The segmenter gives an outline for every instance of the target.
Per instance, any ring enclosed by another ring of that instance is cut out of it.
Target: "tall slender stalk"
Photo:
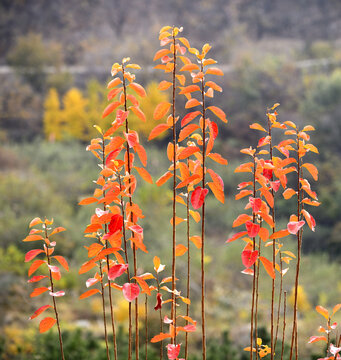
[[[255,309],[256,287],[256,263],[254,263],[253,266],[253,273],[252,294],[251,314],[250,325],[250,360],[253,360],[253,351],[254,333],[254,329]],[[255,199],[256,195],[256,167],[255,152],[253,155],[253,176],[252,180],[253,184],[253,196]],[[253,244],[253,251],[255,251],[256,245],[256,241],[255,237],[252,238]],[[256,217],[254,211],[253,213],[252,220],[254,224]],[[256,339],[256,348],[257,350],[257,337]],[[256,355],[258,353],[256,350]]]
[[[164,332],[163,331],[163,323],[162,312],[162,308],[161,306],[159,310],[160,328],[160,333]],[[161,339],[160,344],[160,360],[164,359],[163,358],[163,342]],[[160,284],[158,276],[158,273],[156,271],[157,288],[159,294],[160,292]]]
[[[117,360],[117,348],[116,333],[114,315],[113,304],[112,300],[111,283],[111,282],[108,276],[108,278],[108,289],[109,297],[110,309],[112,328],[113,335],[114,353],[114,359]],[[105,147],[104,138],[102,135],[102,163],[103,169],[105,166]],[[108,275],[109,273],[109,255],[106,255],[107,267]],[[105,227],[105,233],[109,232],[108,231],[108,226],[106,222]],[[106,239],[105,244],[106,249],[108,249],[108,242]],[[106,211],[106,203],[104,203],[103,206],[103,210]],[[105,197],[105,190],[103,193],[103,197]]]
[[[284,350],[285,335],[286,323],[286,309],[287,293],[288,292],[284,291],[284,301],[283,318],[283,322],[282,339],[281,357],[281,360],[283,360]]]
[[[63,347],[63,343],[62,338],[60,325],[59,318],[56,301],[54,296],[52,296],[54,312],[55,312],[56,320],[58,331],[59,340],[61,355],[62,360],[65,360]],[[51,292],[54,293],[54,286],[51,269],[49,267],[49,278],[50,282]],[[48,264],[49,265],[51,265],[51,262],[49,252],[49,248],[47,247],[46,253]],[[48,238],[46,223],[45,224],[44,228],[45,234],[45,238]]]
[[[129,321],[128,334],[129,338],[128,339],[128,360],[131,360],[132,356],[132,306],[131,302],[129,302],[128,307],[128,323]],[[123,231],[123,235],[124,251],[126,263],[129,264],[129,260],[128,256],[127,245],[126,232],[125,223],[123,220],[123,225],[122,229]],[[123,219],[125,219],[125,213],[123,197],[121,194],[121,199],[120,203],[121,207],[121,211]],[[122,183],[120,174],[118,174],[118,178],[119,182],[120,190],[122,193]],[[130,281],[130,274],[129,267],[128,265],[127,272],[127,279],[129,283]]]
[[[110,356],[108,342],[107,328],[106,319],[105,300],[105,292],[104,294],[105,289],[103,285],[103,271],[101,262],[99,262],[100,275],[101,279],[100,283],[101,285],[101,293],[102,301],[103,317],[104,329],[105,337],[106,351],[107,355],[107,359],[110,360]]]
[[[259,277],[260,269],[260,265],[259,262],[256,271],[256,278],[255,291],[256,295],[255,304],[255,329],[256,349],[256,360],[259,357],[257,340],[258,336],[258,313],[259,293]],[[258,251],[258,257],[262,256],[261,255],[261,239],[259,236]]]
[[[189,202],[189,191],[187,186],[186,207],[187,227],[187,245],[188,249],[187,254],[187,291],[186,296],[189,300],[190,296],[190,223]],[[187,360],[188,356],[188,332],[186,332],[185,335],[185,360]],[[186,309],[186,316],[189,316],[189,304],[187,304]],[[190,322],[186,321],[186,325],[190,324],[188,323]],[[187,160],[187,166],[189,162]]]
[[[270,355],[272,360],[274,359],[274,350],[275,352],[274,345],[274,310],[275,288],[275,279],[272,279],[272,285],[271,308],[271,346],[270,344],[271,349],[271,353]],[[270,156],[271,163],[273,163],[273,150],[272,139],[271,124],[269,116],[269,109],[267,112],[268,130],[268,134],[270,138],[269,148]],[[275,258],[276,254],[275,251],[276,239],[273,239],[272,244],[273,271],[275,272]],[[275,227],[275,201],[271,209],[273,222],[272,233],[274,234],[276,230]],[[272,187],[271,189],[271,194],[274,200],[274,191]],[[271,181],[273,181],[273,174],[271,177]]]
[[[280,284],[279,297],[278,302],[277,317],[276,328],[276,332],[274,346],[274,351],[275,351],[277,343],[278,337],[279,324],[280,316],[281,302],[282,298],[283,284],[283,273],[282,275],[283,268],[283,264],[281,251],[279,252],[280,260],[280,274],[281,272]]]
[[[201,293],[201,307],[202,329],[202,350],[203,360],[206,360],[206,339],[205,316],[205,266],[204,262],[205,250],[205,199],[202,206],[201,231]],[[206,112],[205,103],[204,80],[204,76],[201,80],[202,109],[202,135],[203,139],[202,152],[202,189],[204,190],[206,186],[205,174],[206,174],[205,164],[206,156]],[[201,72],[204,73],[203,68],[203,63],[201,60]]]
[[[148,360],[148,296],[149,295],[145,294],[145,360]]]
[[[139,358],[139,312],[138,297],[135,300],[135,354],[136,360],[140,359]],[[131,175],[130,152],[128,141],[126,141],[127,157],[127,169],[129,176],[129,192],[130,196],[129,198],[130,206],[132,206],[132,192],[130,175]],[[124,97],[124,108],[127,112],[127,93],[125,77],[125,68],[122,62],[123,85]],[[133,249],[133,255],[134,275],[136,278],[137,274],[137,260],[136,247],[133,241],[132,247]],[[125,121],[125,125],[126,133],[128,133],[129,131],[128,115]],[[131,222],[133,222],[133,213],[131,213]],[[131,234],[134,239],[135,234],[132,230]],[[136,279],[135,282],[136,284]]]
[[[298,293],[299,275],[301,255],[301,236],[302,232],[298,230],[297,235],[297,255],[296,274],[295,279],[294,302],[294,314],[292,334],[291,340],[290,355],[290,360],[292,360],[293,352],[295,337],[298,338],[297,323],[297,303]],[[301,215],[301,190],[300,186],[301,168],[301,158],[299,148],[299,142],[298,131],[296,128],[297,137],[296,135],[297,155],[297,221],[300,221]],[[297,346],[295,351],[296,359],[298,356],[298,351]]]
[[[176,330],[176,316],[175,291],[176,287],[175,285],[176,263],[176,180],[176,146],[177,142],[176,131],[175,97],[176,83],[176,62],[177,58],[176,53],[176,40],[175,36],[174,27],[173,28],[172,34],[173,48],[173,61],[174,65],[172,75],[172,118],[173,122],[172,125],[173,147],[173,192],[172,231],[172,294],[171,317],[173,321],[173,324]],[[176,344],[176,332],[173,340],[172,338],[172,343]]]

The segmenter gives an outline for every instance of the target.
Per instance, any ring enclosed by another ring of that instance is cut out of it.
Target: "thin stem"
[[[102,297],[102,301],[103,317],[104,327],[105,339],[106,347],[107,359],[110,360],[110,356],[108,342],[107,328],[106,319],[105,300],[105,289],[103,285],[103,274],[102,265],[100,261],[99,263],[100,273],[101,281],[100,281],[102,293],[101,295]]]
[[[136,298],[135,301],[135,354],[136,360],[140,359],[139,358],[139,329],[138,325],[139,321],[139,317],[138,298]],[[131,181],[130,177],[131,175],[130,152],[128,141],[126,141],[127,157],[127,169],[129,176],[129,192],[130,196],[129,198],[130,206],[132,206],[132,194]],[[123,82],[124,98],[124,108],[127,112],[127,95],[125,77],[125,69],[122,63]],[[134,242],[132,240],[133,254],[134,276],[137,277],[137,260],[136,247]],[[128,117],[126,117],[125,125],[127,134],[129,131]],[[133,214],[131,212],[130,221],[133,222]],[[132,239],[135,235],[132,230]],[[136,279],[135,282],[136,284]]]
[[[275,287],[275,279],[272,279],[272,286],[271,309],[271,353],[270,355],[272,360],[274,359],[274,350],[275,352],[274,345],[274,309]],[[269,116],[269,112],[267,110],[268,130],[268,134],[270,138],[269,148],[270,152],[270,158],[272,164],[273,162],[273,153],[272,138],[271,125]],[[272,246],[273,268],[274,273],[275,271],[275,258],[276,254],[275,251],[276,239],[273,239]],[[272,208],[272,216],[273,222],[272,233],[275,233],[275,201]],[[272,187],[271,188],[271,194],[274,200],[274,191]],[[271,177],[271,181],[273,181],[273,174]]]
[[[297,324],[297,301],[298,295],[299,273],[300,268],[301,250],[301,231],[297,231],[297,259],[296,272],[295,281],[294,304],[294,314],[292,334],[291,340],[290,355],[290,360],[292,360],[295,336],[298,337]],[[296,141],[297,145],[297,221],[300,221],[300,198],[301,192],[300,185],[301,163],[301,159],[299,151],[299,146],[298,129],[297,132],[297,137]],[[296,358],[298,350],[296,347]]]
[[[283,360],[284,350],[285,335],[286,323],[286,305],[287,293],[288,292],[284,291],[284,301],[283,318],[283,323],[282,340],[281,356],[281,360]]]
[[[148,360],[148,296],[146,293],[145,298],[145,360]]]
[[[280,272],[281,276],[280,281],[280,287],[278,304],[277,319],[276,332],[274,346],[274,350],[275,352],[276,348],[278,337],[279,324],[280,316],[281,302],[283,287],[283,273],[282,275],[283,267],[282,254],[280,250],[279,254],[280,258]]]
[[[340,335],[336,344],[337,347],[340,347],[341,343],[341,335]],[[337,358],[338,353],[336,353],[333,360],[336,360]]]
[[[256,282],[256,263],[254,263],[253,266],[253,273],[252,294],[251,314],[250,329],[250,360],[253,360],[253,353],[254,331],[254,326],[255,308],[255,304]],[[253,184],[253,196],[255,199],[256,193],[256,166],[255,153],[253,156],[253,180],[252,178]],[[255,237],[252,238],[253,244],[253,251],[255,251],[256,245]],[[253,213],[253,224],[255,221],[256,216],[254,212]],[[257,338],[256,340],[256,350],[257,348]]]
[[[65,360],[63,347],[63,343],[62,338],[60,325],[59,318],[56,301],[54,296],[52,296],[54,311],[55,313],[59,339],[60,348],[62,360]],[[52,272],[49,267],[49,276],[50,282],[51,292],[54,293],[54,285],[52,276]],[[49,253],[49,249],[50,248],[46,247],[46,253],[48,264],[49,265],[51,265],[50,257]],[[45,234],[45,238],[48,238],[46,223],[45,224],[44,228]]]
[[[176,256],[175,252],[176,248],[176,146],[177,142],[176,135],[175,109],[175,101],[176,79],[176,41],[174,33],[174,26],[173,29],[173,60],[174,66],[172,76],[172,114],[173,122],[172,126],[173,138],[173,205],[172,232],[172,296],[171,317],[173,321],[173,324],[176,330],[176,314],[175,294],[174,292],[176,288],[175,285],[176,263]],[[172,343],[176,344],[176,332],[173,340],[172,338]]]
[[[162,309],[162,305],[159,310],[160,326],[160,333],[164,332],[163,331],[163,326]],[[161,339],[160,344],[160,360],[164,359],[163,358],[163,342]],[[158,292],[159,294],[160,292],[160,284],[158,276],[158,273],[156,273],[157,286]]]
[[[108,285],[109,291],[108,289],[109,296],[110,310],[113,335],[114,351],[114,359],[117,360],[117,349],[116,334],[115,323],[113,306],[112,297],[111,286],[111,282],[108,275]],[[102,165],[104,169],[105,163],[105,147],[104,138],[102,135]],[[109,276],[109,255],[106,256],[107,266],[107,273]],[[105,233],[109,232],[108,231],[108,226],[109,225],[105,224]],[[106,249],[108,249],[108,242],[106,239],[105,244]],[[106,203],[104,203],[103,206],[103,210],[106,211]],[[103,197],[105,197],[105,190],[103,193]]]
[[[189,300],[190,296],[190,223],[189,202],[189,191],[187,186],[186,208],[187,226],[187,245],[188,249],[187,254],[187,292],[186,296]],[[186,332],[185,335],[185,360],[187,360],[188,356],[188,332]],[[186,309],[186,316],[189,316],[189,304],[187,304]],[[190,324],[188,323],[190,322],[186,321],[186,325]],[[187,164],[188,166],[188,162],[187,160]]]
[[[129,335],[128,342],[128,360],[131,360],[132,354],[132,306],[131,302],[129,302],[128,307],[128,320],[129,324],[128,337]],[[127,264],[129,265],[128,253],[127,249],[127,245],[126,232],[125,223],[123,220],[123,225],[122,229],[123,231],[123,235],[124,251],[126,263]],[[123,197],[121,194],[121,199],[120,203],[121,207],[121,211],[123,219],[125,219],[125,214]],[[122,186],[121,177],[119,173],[118,175],[119,184],[120,188],[120,192],[122,192]],[[127,279],[130,284],[130,274],[129,267],[128,265],[127,272]]]
[[[256,294],[255,305],[255,329],[256,349],[256,358],[257,360],[259,355],[258,350],[258,346],[257,342],[258,334],[258,310],[259,290],[259,281],[260,265],[258,261],[258,264],[256,274],[256,284],[255,290]],[[260,258],[261,254],[261,239],[259,236],[258,251],[259,251],[258,255]]]

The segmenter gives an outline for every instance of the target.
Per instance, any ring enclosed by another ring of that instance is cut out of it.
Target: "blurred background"
[[[234,169],[247,159],[238,152],[242,148],[257,144],[259,134],[249,129],[251,123],[265,121],[266,108],[279,101],[279,121],[291,120],[301,125],[312,124],[317,130],[312,136],[312,143],[319,148],[320,154],[312,159],[319,169],[319,183],[312,185],[323,205],[311,212],[317,220],[316,232],[305,231],[303,247],[304,253],[299,297],[301,349],[301,360],[314,359],[323,354],[322,344],[307,345],[309,336],[315,335],[322,318],[314,310],[317,303],[329,308],[341,301],[341,161],[341,2],[337,0],[209,0],[125,0],[33,0],[0,0],[0,345],[0,359],[59,359],[57,337],[54,331],[38,336],[38,320],[26,321],[34,310],[44,303],[42,297],[30,299],[31,285],[27,284],[28,265],[24,263],[24,255],[34,244],[21,242],[28,232],[28,222],[36,216],[54,218],[55,224],[68,230],[59,236],[57,251],[69,260],[71,269],[58,286],[67,290],[67,295],[59,301],[68,359],[105,359],[101,321],[101,302],[96,296],[79,302],[78,297],[85,289],[85,278],[78,275],[79,266],[86,260],[87,254],[83,246],[90,243],[82,234],[94,210],[92,206],[82,207],[77,205],[80,199],[92,193],[98,169],[95,159],[84,148],[95,134],[93,124],[107,125],[100,117],[106,105],[106,84],[110,76],[111,65],[127,56],[143,67],[137,74],[137,81],[145,86],[149,98],[140,102],[148,120],[143,126],[132,116],[132,127],[138,128],[149,157],[148,169],[156,180],[169,166],[165,154],[168,137],[148,143],[147,136],[155,124],[152,116],[156,103],[167,100],[167,94],[158,92],[157,83],[162,75],[153,69],[153,54],[159,49],[158,32],[163,25],[184,26],[184,34],[195,48],[209,42],[212,46],[211,54],[226,74],[219,82],[225,91],[214,99],[216,105],[222,107],[228,116],[229,125],[221,124],[217,151],[230,160],[227,168],[215,167],[225,180],[226,205],[218,204],[214,198],[208,198],[207,225],[207,288],[208,360],[249,358],[242,350],[248,343],[251,278],[240,273],[243,268],[240,257],[242,245],[238,241],[229,245],[224,244],[231,233],[233,219],[243,210],[243,201],[234,202],[238,182],[248,181],[247,175],[234,174]],[[160,188],[140,181],[136,201],[144,211],[145,242],[151,253],[140,257],[140,271],[151,271],[151,257],[158,255],[169,273],[170,244],[171,192],[166,186]],[[269,338],[269,304],[271,280],[265,275],[261,285],[260,311],[263,343]],[[127,306],[119,294],[115,294],[121,359],[125,359]],[[199,293],[199,251],[193,246],[193,300]],[[293,264],[285,278],[284,287],[289,296],[288,307],[292,307]],[[290,201],[281,202],[283,227],[292,211]],[[192,360],[200,352],[199,329],[191,342]],[[185,276],[185,260],[178,258],[178,274]],[[194,301],[191,307],[193,317],[199,319],[199,304]],[[178,225],[178,242],[185,241],[182,234],[185,228]],[[294,249],[294,240],[287,239],[285,247]],[[156,325],[151,325],[151,332],[157,333]]]

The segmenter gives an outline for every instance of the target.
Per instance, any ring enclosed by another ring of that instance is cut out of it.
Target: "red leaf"
[[[255,224],[251,221],[248,221],[245,223],[248,234],[248,236],[252,238],[256,237],[260,229],[260,225],[259,224]]]
[[[242,261],[245,267],[248,268],[252,266],[256,261],[258,256],[258,251],[244,250],[242,253]]]
[[[28,262],[35,258],[38,254],[43,253],[44,251],[40,249],[33,249],[35,250],[31,250],[26,253],[25,258],[25,262]]]
[[[158,293],[157,292],[156,300],[156,304],[154,308],[154,310],[158,310],[162,308],[162,294]]]
[[[45,305],[36,310],[33,314],[29,319],[31,320],[37,317],[38,316],[47,309],[49,308],[53,308],[52,307],[51,305]]]
[[[191,203],[193,208],[195,209],[199,209],[203,205],[205,198],[208,193],[208,189],[204,189],[199,186],[192,192],[191,197]]]
[[[108,276],[109,280],[115,280],[116,278],[121,276],[128,268],[128,264],[114,264],[109,270]]]
[[[124,133],[124,135],[130,148],[132,148],[139,143],[139,139],[138,134],[136,131],[131,131],[128,133]]]
[[[40,323],[39,327],[40,333],[43,333],[50,329],[56,322],[56,319],[55,319],[51,317],[45,317]]]
[[[27,281],[30,283],[37,282],[45,278],[47,278],[47,276],[43,275],[37,275],[39,276],[34,276],[30,279]]]
[[[28,272],[28,276],[31,276],[41,265],[45,263],[45,261],[43,260],[35,260],[30,267]]]
[[[251,206],[254,213],[257,213],[260,209],[262,204],[262,200],[259,198],[257,198],[249,197],[249,202]]]
[[[287,230],[292,234],[297,234],[298,231],[304,226],[305,222],[306,221],[298,221],[300,222],[294,221],[292,221],[287,224]]]
[[[114,214],[111,219],[109,225],[108,224],[109,232],[110,234],[114,234],[122,229],[123,225],[123,217],[119,214]]]
[[[123,295],[127,301],[131,302],[138,297],[139,293],[140,293],[140,289],[138,285],[133,283],[125,283],[122,288],[123,294]]]
[[[175,344],[168,344],[167,347],[167,355],[169,360],[176,360],[178,358],[180,351],[181,344],[173,345]]]

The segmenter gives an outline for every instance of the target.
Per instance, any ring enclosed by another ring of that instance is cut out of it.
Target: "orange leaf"
[[[222,92],[222,88],[215,83],[216,82],[211,81],[207,81],[205,84],[205,86],[207,86],[211,88],[216,91]]]
[[[153,61],[155,61],[160,58],[170,53],[171,51],[168,49],[161,49],[157,51],[154,57]]]
[[[158,86],[158,90],[163,91],[163,90],[167,90],[169,87],[173,85],[173,84],[174,83],[170,82],[163,80],[163,82],[162,80]]]
[[[175,255],[177,256],[181,256],[185,254],[187,252],[188,248],[185,246],[181,244],[180,244],[176,246],[175,251]]]
[[[164,116],[166,115],[169,110],[171,106],[172,105],[168,102],[162,102],[157,105],[154,111],[154,112],[153,116],[155,120],[159,120]]]
[[[254,124],[250,125],[250,128],[253,129],[262,131],[267,132],[261,125],[257,123],[252,123]]]
[[[53,257],[63,266],[66,271],[69,271],[69,267],[67,262],[65,258],[62,256],[57,255]]]
[[[40,235],[28,235],[24,240],[23,238],[23,242],[36,241],[45,239]]]
[[[177,225],[185,221],[183,218],[176,216],[175,219],[175,225]],[[170,221],[171,225],[173,224],[173,216]]]
[[[65,231],[67,230],[63,227],[58,227],[56,228],[48,235],[51,236],[58,233]]]
[[[30,228],[38,224],[40,224],[44,222],[38,217],[34,218],[30,223],[29,226]]]
[[[190,239],[190,241],[194,243],[195,246],[199,249],[201,249],[202,245],[202,238],[199,236],[191,236]]]
[[[226,115],[224,111],[218,107],[214,106],[210,106],[206,108],[210,110],[216,115],[216,116],[224,122],[226,123],[228,122],[226,118]]]
[[[197,152],[200,151],[200,148],[196,146],[189,146],[187,147],[181,151],[178,157],[179,160],[183,160],[183,159],[187,158]]]
[[[82,265],[79,271],[79,274],[82,274],[87,272],[96,266],[96,263],[93,261],[88,261],[83,264]]]
[[[157,186],[160,186],[167,182],[173,175],[172,173],[168,171],[157,180],[156,183]]]
[[[97,293],[101,293],[102,292],[98,289],[92,289],[90,290],[89,290],[82,294],[79,298],[79,299],[83,299],[91,296]]]
[[[46,287],[38,287],[40,288],[35,288],[31,294],[30,293],[30,297],[34,297],[38,296],[43,293],[47,291],[48,291],[50,290]]]
[[[113,88],[122,83],[121,79],[119,78],[115,78],[109,82],[107,86],[108,90],[109,89]]]
[[[207,156],[216,162],[222,165],[227,165],[228,163],[228,161],[219,154],[217,153],[211,153]]]
[[[317,306],[316,307],[316,311],[328,320],[329,318],[329,314],[328,310],[323,307],[319,305]]]
[[[144,97],[146,96],[146,93],[143,87],[139,84],[133,82],[128,85],[128,86],[134,90],[139,96]]]
[[[275,272],[274,270],[273,263],[264,257],[262,256],[259,257],[259,258],[263,265],[265,269],[269,275],[272,279],[275,279]]]
[[[86,198],[82,200],[77,204],[80,205],[86,205],[91,204],[99,201],[97,200],[99,199],[97,199],[93,197],[90,197]]]
[[[206,75],[209,74],[221,76],[225,75],[224,74],[220,69],[216,68],[210,68],[206,70]]]
[[[270,237],[271,241],[273,239],[277,239],[282,238],[289,235],[289,231],[286,229],[282,229],[284,230],[280,230],[272,234]]]
[[[150,341],[150,342],[155,343],[171,337],[171,335],[167,333],[168,334],[164,333],[161,333],[153,337]]]
[[[40,333],[43,333],[50,329],[56,322],[56,319],[55,319],[51,317],[47,317],[40,321],[39,329]]]
[[[134,147],[134,149],[137,153],[142,164],[145,166],[147,165],[147,155],[145,150],[143,146],[139,144],[136,144]]]
[[[131,106],[129,109],[133,111],[134,114],[144,122],[146,122],[146,119],[144,114],[142,110],[137,106]]]
[[[341,309],[341,303],[336,305],[335,305],[332,312],[332,316],[338,311]]]
[[[200,221],[201,217],[199,212],[191,210],[189,210],[189,212],[192,217],[195,221],[197,224]]]
[[[217,200],[224,204],[225,199],[224,192],[221,188],[222,187],[218,187],[216,183],[212,182],[209,182],[208,185],[213,193]]]
[[[187,64],[183,66],[180,70],[181,71],[188,71],[192,72],[194,70],[200,70],[198,65],[191,63],[189,64]]]
[[[262,240],[262,241],[266,241],[269,237],[269,233],[268,229],[267,229],[263,227],[261,227],[258,234],[259,236]]]
[[[183,89],[179,92],[179,96],[181,94],[186,94],[197,91],[201,91],[201,90],[198,85],[189,85],[189,86],[182,88]],[[184,65],[187,66],[189,65]]]
[[[191,124],[185,127],[180,131],[178,141],[180,142],[182,141],[190,135],[191,133],[200,128],[198,125],[194,124]]]
[[[186,109],[201,105],[201,101],[200,103],[197,99],[193,98],[191,99],[189,99],[186,103],[185,107]]]
[[[143,278],[142,276],[137,276],[132,278],[135,279],[138,283],[140,286],[142,290],[142,293],[145,293],[150,296],[151,295],[151,291],[148,284],[147,283]]]
[[[283,196],[286,200],[291,198],[295,193],[296,195],[296,191],[291,188],[288,188],[283,192]]]
[[[45,264],[45,261],[43,260],[35,260],[31,265],[28,272],[28,276],[31,276],[41,265]]]
[[[135,165],[135,168],[141,177],[147,182],[151,184],[153,184],[153,181],[151,176],[147,170],[141,167],[136,167]]]
[[[301,166],[304,167],[309,171],[309,172],[312,176],[315,181],[319,180],[318,179],[318,171],[316,167],[317,166],[313,166],[315,165],[308,163],[306,163]]]
[[[232,227],[236,227],[241,225],[252,219],[253,218],[249,215],[245,214],[241,214],[236,218],[238,219],[234,220]]]
[[[107,106],[103,112],[102,117],[103,118],[104,118],[111,114],[121,103],[118,101],[111,103]]]
[[[169,125],[165,124],[159,124],[152,130],[149,136],[148,140],[152,140],[153,139],[162,133],[170,128]]]

